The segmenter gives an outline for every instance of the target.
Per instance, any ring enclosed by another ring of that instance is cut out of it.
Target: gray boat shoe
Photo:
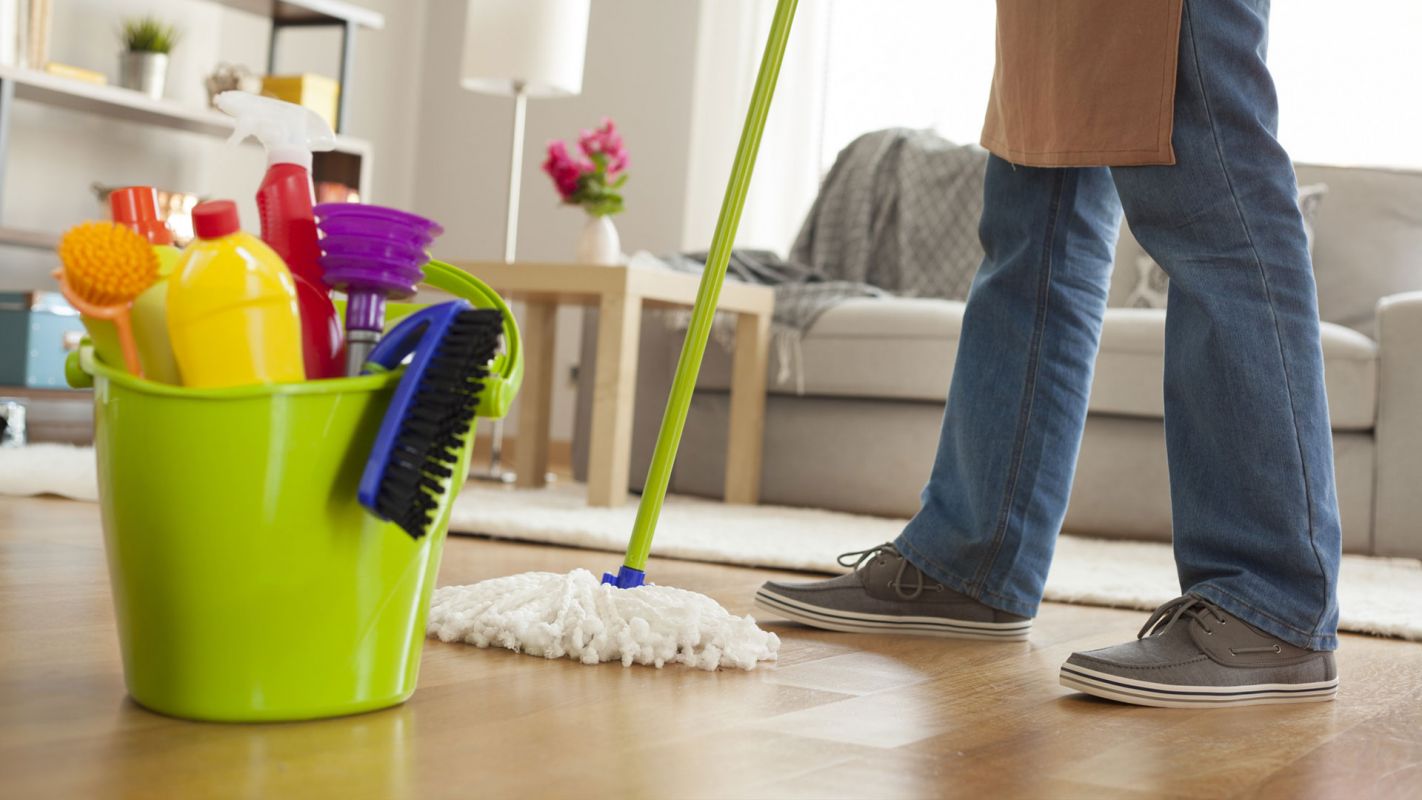
[[[1139,633],[1137,641],[1097,650],[1073,653],[1060,669],[1061,685],[1095,696],[1132,704],[1160,707],[1205,708],[1333,700],[1339,683],[1333,653],[1296,647],[1251,626],[1203,598],[1187,595],[1158,607]]]
[[[821,629],[865,633],[888,633],[1002,641],[1019,641],[1027,639],[1032,620],[997,610],[935,582],[910,563],[890,543],[866,550],[839,555],[839,563],[854,570],[849,574],[819,582],[796,584],[767,582],[756,592],[756,605],[778,615]]]

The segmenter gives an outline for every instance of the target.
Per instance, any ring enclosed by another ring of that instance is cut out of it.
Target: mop
[[[774,634],[761,630],[750,616],[735,617],[710,598],[693,592],[646,583],[646,563],[708,339],[798,0],[778,0],[726,191],[623,564],[615,575],[606,573],[600,582],[586,569],[564,574],[535,572],[435,590],[428,620],[428,634],[447,642],[463,642],[482,647],[496,646],[548,658],[572,658],[588,665],[617,660],[625,666],[677,663],[709,670],[725,667],[752,669],[760,662],[776,659],[780,639]]]

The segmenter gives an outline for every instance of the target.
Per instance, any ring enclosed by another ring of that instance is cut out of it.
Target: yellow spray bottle
[[[197,205],[192,214],[197,238],[185,250],[168,283],[167,316],[169,336],[184,386],[210,388],[304,380],[301,326],[294,281],[282,259],[260,239],[241,231],[236,206],[230,201],[213,201]]]

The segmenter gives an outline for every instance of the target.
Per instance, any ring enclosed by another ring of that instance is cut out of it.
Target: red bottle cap
[[[199,204],[191,212],[196,235],[203,239],[215,239],[235,233],[240,230],[240,220],[236,204],[229,200],[215,200]]]
[[[143,186],[133,186],[113,190],[109,196],[111,214],[114,221],[127,227],[144,236],[153,245],[167,245],[173,242],[172,233],[158,215],[156,191],[153,187]]]

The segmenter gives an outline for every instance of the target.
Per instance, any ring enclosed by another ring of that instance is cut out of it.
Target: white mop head
[[[579,569],[565,575],[536,571],[469,585],[440,587],[434,591],[427,629],[428,634],[446,642],[460,641],[480,647],[498,646],[551,659],[567,657],[589,664],[618,660],[624,665],[679,663],[711,671],[723,666],[752,670],[759,662],[776,660],[780,638],[759,628],[751,616],[735,617],[708,596],[653,584],[626,590],[602,584],[590,571]]]

